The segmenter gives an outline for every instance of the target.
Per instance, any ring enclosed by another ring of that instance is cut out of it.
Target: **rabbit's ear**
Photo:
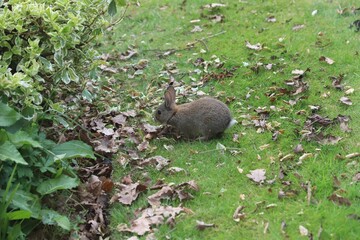
[[[164,95],[165,97],[165,106],[166,108],[171,109],[175,104],[176,95],[175,90],[173,86],[169,86],[166,91]]]

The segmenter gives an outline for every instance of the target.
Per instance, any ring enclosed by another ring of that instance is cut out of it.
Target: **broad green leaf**
[[[32,194],[32,193],[21,190],[17,190],[15,193],[13,198],[11,202],[12,206],[19,209],[24,210],[31,212],[31,217],[39,219],[40,215],[40,211],[41,207],[39,199],[37,195]],[[0,196],[3,196],[4,192],[5,191],[0,191]],[[5,198],[8,199],[9,195]]]
[[[16,211],[10,212],[6,214],[9,220],[16,220],[29,219],[31,216],[31,212],[26,210],[18,210]]]
[[[13,161],[13,162],[25,165],[29,165],[28,164],[23,158],[20,153],[17,149],[16,146],[9,141],[5,141],[0,147],[0,160],[4,161],[7,160]]]
[[[80,182],[78,178],[72,178],[66,175],[61,175],[61,176],[57,178],[44,181],[38,186],[36,190],[42,195],[50,194],[51,193],[59,190],[70,189],[78,186]]]
[[[22,147],[24,145],[30,145],[33,147],[38,148],[42,148],[41,144],[37,141],[33,139],[30,136],[27,132],[21,131],[19,131],[14,134],[8,133],[8,136],[11,142],[18,148]]]
[[[11,126],[13,124],[21,118],[21,115],[13,109],[7,105],[3,103],[0,102],[0,113],[1,111],[0,118],[0,126],[3,127]]]
[[[116,0],[112,0],[109,5],[108,8],[108,13],[110,16],[114,16],[117,12]]]
[[[96,159],[93,152],[92,148],[84,142],[76,140],[66,142],[62,144],[58,145],[55,146],[52,150],[52,152],[56,155],[66,154],[65,160],[66,159],[80,157]]]
[[[42,217],[42,221],[44,224],[51,225],[57,225],[66,230],[71,230],[71,224],[69,220],[66,216],[64,216],[53,210],[51,210],[45,209],[41,211]]]

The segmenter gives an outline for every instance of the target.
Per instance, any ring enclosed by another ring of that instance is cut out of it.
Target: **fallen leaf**
[[[298,31],[305,27],[306,26],[302,24],[298,24],[298,25],[293,26],[292,30],[294,31]]]
[[[204,30],[199,26],[198,25],[194,26],[194,28],[190,31],[193,33],[197,32],[201,32]]]
[[[224,21],[225,17],[225,16],[221,14],[219,15],[212,15],[208,17],[211,21],[215,23],[219,23]]]
[[[151,195],[147,198],[150,205],[152,206],[159,207],[161,204],[161,200],[164,199],[170,199],[172,198],[174,193],[174,189],[172,187],[168,186],[164,186],[164,187],[159,190],[159,191],[154,194]]]
[[[246,45],[247,48],[258,51],[262,50],[262,45],[259,43],[258,43],[254,45],[252,45],[249,41],[245,41]]]
[[[148,149],[149,145],[149,142],[147,141],[143,141],[142,143],[137,146],[137,149],[141,152],[142,152]]]
[[[128,49],[125,53],[121,53],[119,57],[120,60],[125,61],[137,55],[137,51],[133,49]]]
[[[211,228],[215,227],[215,224],[209,224],[202,221],[196,220],[196,225],[197,223],[196,228],[201,231],[202,231],[207,228]]]
[[[304,150],[301,144],[297,144],[299,145],[295,145],[297,146],[293,149],[294,153],[302,153]]]
[[[322,137],[321,133],[319,136],[319,140],[317,142],[324,145],[334,145],[338,143],[339,141],[343,139],[342,137],[338,137],[331,135],[327,135]]]
[[[266,174],[266,170],[264,169],[258,169],[254,170],[251,170],[249,175],[248,173],[246,176],[255,182],[259,183],[265,180],[266,179],[265,172]]]
[[[266,18],[266,21],[269,22],[273,23],[277,21],[276,20],[275,16],[270,16]]]
[[[154,164],[156,165],[156,169],[160,171],[161,170],[171,162],[167,159],[161,156],[155,156],[153,157],[152,157],[145,159],[138,164],[140,166],[146,166]]]
[[[233,220],[237,222],[240,222],[241,219],[242,221],[245,217],[246,216],[244,212],[243,214],[242,211],[245,207],[246,206],[240,206],[238,207],[237,207],[233,215]]]
[[[340,102],[344,104],[349,106],[352,105],[352,101],[347,97],[341,97],[340,100]]]
[[[338,115],[336,119],[339,121],[340,125],[340,127],[341,131],[346,132],[351,132],[352,130],[353,129],[349,128],[348,124],[350,120],[350,117],[348,116]]]
[[[334,64],[335,61],[327,57],[323,56],[322,55],[319,59],[319,61],[323,61],[330,65]]]
[[[328,199],[335,203],[339,205],[351,206],[351,203],[349,199],[345,198],[340,195],[336,193],[333,193],[332,195],[328,197]]]
[[[270,147],[270,144],[265,144],[261,146],[258,148],[262,151]]]
[[[303,70],[296,69],[291,72],[293,75],[302,75],[306,72]]]
[[[204,8],[211,8],[209,9],[213,8],[217,8],[224,7],[227,6],[225,4],[215,3],[210,3],[212,4],[207,4],[201,7]]]
[[[268,232],[269,224],[268,220],[267,222],[266,220],[263,232],[265,234]]]
[[[118,201],[121,203],[125,205],[131,205],[133,201],[135,201],[141,192],[143,192],[147,190],[147,186],[143,185],[138,182],[136,183],[131,183],[127,185],[123,184],[119,187],[121,188],[120,192],[116,194],[111,198],[110,203],[115,203],[113,202]]]
[[[171,167],[166,170],[171,174],[182,172],[186,172],[183,168],[177,167]]]
[[[114,117],[112,119],[113,122],[120,125],[124,125],[127,119],[127,117],[122,114],[119,114]]]
[[[308,228],[307,230],[304,226],[300,225],[299,227],[299,231],[301,236],[308,236],[309,233]]]
[[[349,159],[353,158],[358,157],[360,156],[360,153],[358,152],[354,152],[356,153],[347,154],[345,157]]]
[[[311,157],[314,155],[311,153],[305,153],[300,157],[299,158],[300,163],[301,162],[306,159]]]

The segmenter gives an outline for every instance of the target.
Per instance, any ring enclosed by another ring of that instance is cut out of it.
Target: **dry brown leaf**
[[[217,3],[210,3],[212,4],[207,4],[203,6],[202,7],[202,8],[206,8],[210,9],[215,8],[225,7],[226,5],[225,4]]]
[[[277,21],[276,20],[275,16],[270,16],[266,18],[266,21],[269,22],[273,23]]]
[[[244,219],[246,215],[241,211],[246,207],[244,206],[238,206],[233,215],[233,220],[237,222],[241,222],[239,221]]]
[[[298,31],[304,28],[306,26],[303,24],[300,24],[293,26],[292,30],[294,31]]]
[[[136,183],[132,183],[127,185],[123,184],[120,185],[121,190],[120,191],[120,192],[116,194],[111,198],[110,203],[117,201],[125,205],[131,205],[133,201],[135,201],[140,193],[146,191],[148,187],[138,182]]]
[[[340,102],[346,105],[351,106],[353,104],[351,100],[347,97],[341,97],[340,100]]]
[[[299,227],[299,231],[301,236],[308,236],[309,233],[308,228],[307,230],[304,226],[300,225]]]
[[[252,45],[249,41],[245,41],[246,45],[247,48],[258,51],[262,50],[262,45],[259,43],[258,43],[254,45]]]
[[[332,195],[327,198],[338,205],[352,206],[351,205],[351,203],[349,199],[345,198],[340,195],[336,193],[333,193]]]
[[[202,221],[196,220],[196,228],[201,231],[202,231],[207,228],[212,228],[217,226],[214,224],[209,224]]]
[[[152,165],[156,165],[156,169],[160,171],[161,170],[171,162],[167,159],[161,156],[155,156],[153,157],[152,157],[145,159],[139,163],[139,166],[145,166]]]
[[[251,169],[250,174],[245,175],[252,180],[257,183],[260,183],[262,182],[266,179],[265,172],[266,174],[266,170],[264,169],[255,169],[257,170],[252,170]]]
[[[325,62],[330,65],[334,64],[335,62],[335,61],[327,57],[323,56],[322,55],[319,59],[319,61],[324,62]]]
[[[156,193],[148,197],[148,201],[151,206],[160,206],[162,198],[163,199],[170,199],[172,198],[174,193],[174,189],[172,187],[168,186],[165,186]]]

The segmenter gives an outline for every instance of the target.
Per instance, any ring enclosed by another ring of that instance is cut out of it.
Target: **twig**
[[[311,183],[310,180],[307,184],[307,204],[310,205],[312,193],[311,187]]]

